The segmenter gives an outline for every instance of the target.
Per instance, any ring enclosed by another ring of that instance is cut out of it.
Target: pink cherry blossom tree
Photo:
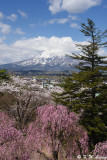
[[[41,106],[47,104],[51,101],[50,98],[50,96],[46,95],[47,94],[42,91],[36,91],[20,90],[20,92],[1,92],[0,95],[0,110],[1,110],[9,115],[9,116],[14,118],[16,123],[16,127],[19,129],[24,130],[22,129],[32,121],[34,121],[36,117],[35,115],[35,111],[38,106]]]
[[[86,131],[78,124],[78,120],[79,120],[78,116],[74,113],[73,112],[69,113],[66,107],[62,106],[58,105],[60,106],[44,105],[46,106],[39,107],[37,108],[36,113],[36,119],[35,121],[30,123],[29,127],[24,129],[25,130],[18,130],[14,127],[15,125],[15,121],[11,119],[5,114],[1,112],[0,113],[0,160],[36,160],[35,155],[39,153],[39,154],[43,159],[50,160],[61,160],[65,159],[68,160],[72,160],[78,156],[76,155],[81,155],[81,158],[84,154],[88,154],[88,137]]]
[[[18,131],[18,130],[14,128],[14,121],[11,120],[8,116],[3,113],[0,112],[0,160],[30,160],[29,155],[27,151],[26,145],[25,145],[24,141],[24,137],[21,131]]]
[[[68,113],[67,108],[61,105],[57,106],[45,105],[47,106],[39,107],[37,109],[37,117],[36,121],[31,123],[27,131],[27,135],[26,144],[31,151],[37,151],[43,155],[43,154],[50,160],[50,159],[57,160],[61,159],[65,156],[66,160],[70,160],[77,157],[76,156],[80,154],[81,156],[88,153],[88,137],[86,131],[82,128],[84,127],[79,126],[78,121],[79,120],[75,113],[71,112],[72,113]],[[45,151],[48,150],[47,152]],[[62,154],[62,158],[61,157]]]
[[[107,141],[103,142],[101,142],[95,145],[95,149],[94,149],[93,153],[95,156],[99,156],[106,157],[107,159]]]

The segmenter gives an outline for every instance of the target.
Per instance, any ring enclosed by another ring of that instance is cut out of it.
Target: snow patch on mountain
[[[0,67],[3,68],[9,69],[12,70],[30,70],[47,71],[52,71],[50,72],[59,71],[71,71],[72,68],[74,71],[74,65],[77,65],[78,61],[73,59],[70,57],[62,54],[58,54],[59,52],[56,53],[56,51],[54,54],[53,50],[52,50],[47,52],[47,51],[42,52],[39,56],[34,56],[36,57],[27,60],[13,63],[2,65]]]
[[[18,65],[25,66],[38,65],[47,66],[45,65],[50,66],[66,66],[73,65],[73,64],[77,62],[73,60],[71,60],[73,59],[69,57],[64,55],[59,55],[55,53],[50,52],[46,52],[46,51],[41,54],[40,55],[28,60],[26,60],[22,62],[17,63]]]

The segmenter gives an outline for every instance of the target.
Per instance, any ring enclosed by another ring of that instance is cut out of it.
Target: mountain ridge
[[[12,63],[1,65],[0,64],[0,69],[3,69],[4,68],[8,70],[12,70],[14,71],[22,69],[23,70],[28,70],[33,69],[33,70],[50,71],[61,71],[68,70],[70,71],[73,66],[78,63],[77,61],[73,59],[68,56],[64,55],[52,55],[48,53],[49,54],[43,53],[38,56],[34,56],[36,57],[26,60]]]

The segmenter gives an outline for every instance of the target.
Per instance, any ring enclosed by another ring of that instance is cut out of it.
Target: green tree
[[[3,70],[0,70],[0,83],[4,80],[9,80],[10,78],[10,77],[6,70],[5,69],[1,69]]]
[[[82,27],[81,31],[85,36],[89,38],[89,41],[85,44],[80,44],[76,46],[81,50],[81,54],[72,54],[71,58],[76,59],[79,61],[78,65],[74,67],[80,71],[72,73],[72,76],[64,80],[64,81],[61,85],[64,89],[63,93],[54,95],[54,98],[57,103],[59,103],[63,104],[67,106],[73,111],[78,112],[80,115],[80,123],[87,129],[89,137],[90,148],[93,148],[95,144],[101,141],[103,141],[107,139],[107,125],[106,127],[107,119],[107,67],[107,56],[100,55],[97,53],[102,51],[101,47],[102,48],[107,46],[107,42],[103,42],[105,41],[102,39],[107,37],[107,30],[104,32],[102,32],[96,28],[95,24],[92,20],[88,19],[88,23],[86,24],[83,23],[81,26]]]

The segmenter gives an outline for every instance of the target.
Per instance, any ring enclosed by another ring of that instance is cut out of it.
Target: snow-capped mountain
[[[35,70],[50,71],[58,71],[71,70],[71,69],[77,62],[78,61],[74,60],[68,56],[62,55],[59,56],[59,55],[47,53],[44,52],[38,56],[35,56],[34,58],[23,61],[18,62],[4,65],[1,65],[0,68],[4,68],[3,67],[7,69],[15,70],[22,69],[26,69],[30,70],[31,69]]]

